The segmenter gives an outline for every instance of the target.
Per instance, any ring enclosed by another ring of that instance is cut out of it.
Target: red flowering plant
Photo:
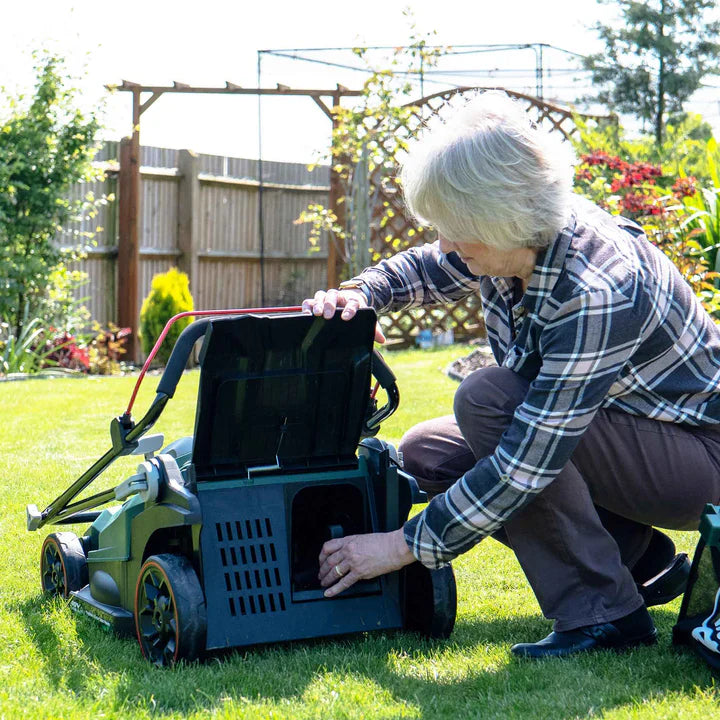
[[[94,374],[108,375],[122,372],[121,357],[126,351],[124,346],[131,331],[130,327],[121,328],[111,323],[105,328],[95,321],[93,328],[94,336],[88,347],[89,353],[90,372]]]
[[[575,190],[613,214],[621,214],[634,220],[642,225],[649,239],[670,258],[693,289],[707,311],[717,317],[720,313],[720,274],[717,268],[720,233],[709,233],[708,190],[699,188],[697,179],[692,176],[674,177],[664,174],[661,166],[646,162],[629,162],[603,151],[594,151],[581,155],[575,176]],[[715,208],[719,207],[718,190],[714,188]]]
[[[84,340],[66,331],[58,332],[53,328],[49,328],[48,332],[44,333],[41,341],[44,358],[43,366],[59,368],[72,371],[87,373],[90,368],[89,354]]]
[[[696,178],[692,176],[680,177],[673,183],[672,190],[673,195],[679,199],[694,196],[698,190],[698,183]]]
[[[126,351],[124,347],[128,336],[131,332],[129,328],[120,328],[111,323],[107,329],[95,322],[92,328],[92,332],[73,334],[67,331],[59,331],[53,327],[39,333],[33,349],[42,357],[41,367],[62,369],[73,372],[107,375],[122,372],[121,357]]]
[[[581,155],[575,174],[575,187],[578,192],[592,199],[595,203],[614,214],[622,214],[635,220],[648,216],[661,215],[666,211],[667,181],[660,166],[647,162],[628,162],[619,157],[600,150]]]

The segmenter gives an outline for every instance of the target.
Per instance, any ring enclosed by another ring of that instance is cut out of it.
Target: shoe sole
[[[670,566],[654,577],[637,587],[647,607],[656,606],[668,603],[684,593],[690,573],[691,565],[686,553],[680,553],[673,560]]]

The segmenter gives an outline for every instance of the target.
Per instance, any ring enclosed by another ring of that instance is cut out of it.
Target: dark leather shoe
[[[616,622],[585,626],[569,631],[553,632],[538,643],[523,643],[514,645],[510,651],[514,656],[535,659],[551,657],[564,657],[578,653],[598,649],[610,649],[618,651],[641,645],[649,645],[657,643],[657,632],[645,608],[643,607]]]
[[[680,553],[674,557],[666,567],[653,577],[642,583],[637,584],[639,593],[643,597],[646,607],[655,606],[667,603],[682,594],[685,590],[691,567],[690,561],[686,553]]]

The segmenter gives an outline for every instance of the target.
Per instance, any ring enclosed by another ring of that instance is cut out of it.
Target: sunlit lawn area
[[[39,552],[48,527],[36,533],[25,532],[25,504],[35,502],[42,508],[109,447],[109,421],[126,407],[135,378],[97,378],[37,380],[0,383],[0,404],[3,425],[0,464],[0,718],[328,718],[682,718],[707,720],[718,713],[718,696],[710,673],[690,654],[673,648],[669,638],[680,601],[651,611],[660,631],[660,645],[623,654],[595,653],[573,659],[535,663],[511,659],[507,650],[515,642],[536,640],[550,632],[511,552],[494,541],[486,541],[455,563],[459,600],[457,626],[448,642],[429,642],[408,634],[371,634],[339,640],[301,642],[240,652],[169,670],[155,668],[142,659],[136,641],[114,638],[89,619],[74,615],[63,601],[42,598],[39,588]],[[385,354],[399,381],[402,408],[383,426],[380,436],[395,442],[413,422],[451,411],[455,383],[440,370],[468,349],[457,347],[434,351],[405,351]],[[187,374],[156,428],[169,440],[191,432],[198,373]],[[136,416],[145,412],[158,380],[151,376],[136,403]],[[121,481],[138,462],[134,458],[110,473],[107,484]],[[697,538],[690,533],[674,535],[679,547],[690,552]]]

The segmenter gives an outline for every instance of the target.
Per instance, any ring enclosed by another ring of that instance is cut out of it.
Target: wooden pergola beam
[[[352,90],[340,85],[333,89],[298,89],[280,85],[274,88],[246,88],[226,81],[225,86],[205,87],[199,87],[186,85],[177,82],[172,85],[143,85],[129,81],[123,80],[121,85],[106,85],[107,89],[114,91],[125,91],[158,94],[171,93],[194,94],[258,95],[295,96],[324,97],[331,97],[336,95],[347,96],[362,96],[363,90]]]

